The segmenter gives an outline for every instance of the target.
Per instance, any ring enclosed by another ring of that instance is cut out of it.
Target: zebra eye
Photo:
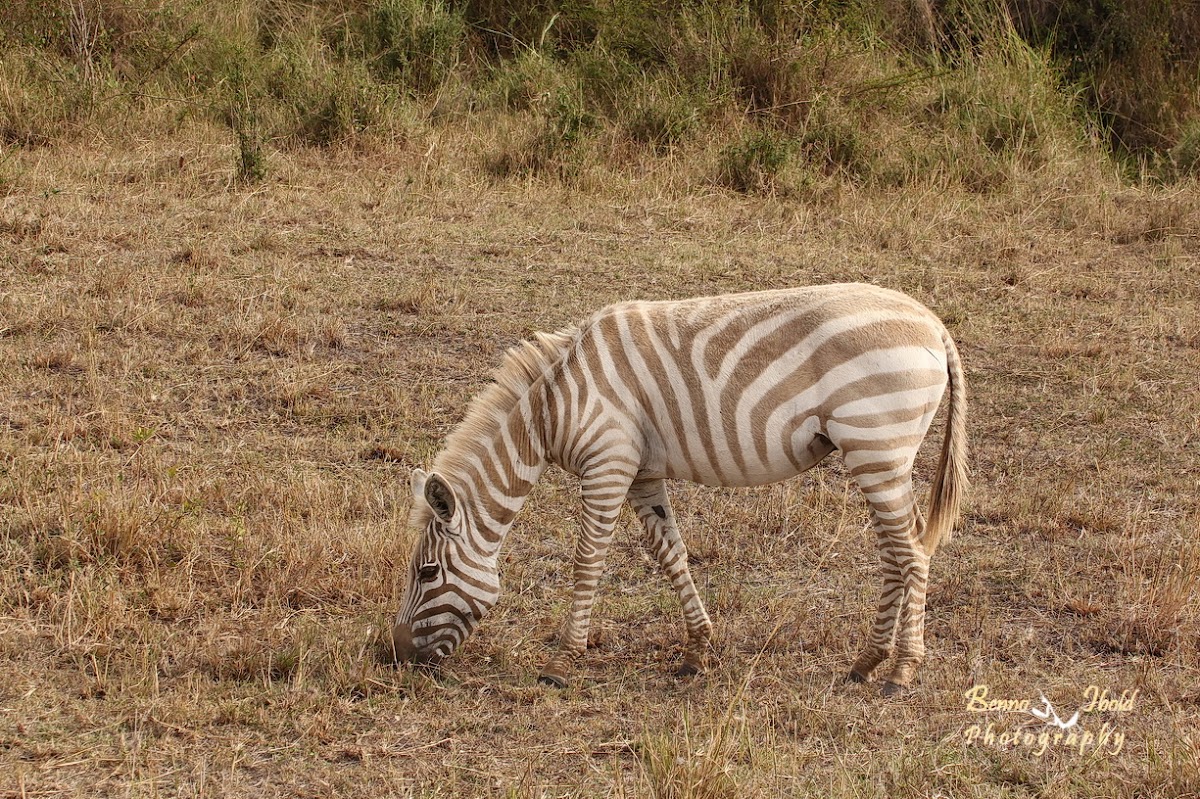
[[[437,577],[440,571],[440,566],[435,563],[429,563],[421,566],[418,570],[418,577],[421,582],[427,582],[431,581]]]

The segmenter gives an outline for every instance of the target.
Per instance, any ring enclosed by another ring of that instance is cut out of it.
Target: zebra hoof
[[[881,687],[881,695],[886,698],[891,698],[900,696],[907,692],[907,686],[902,685],[889,681],[884,681]]]
[[[851,670],[845,678],[847,683],[865,683],[869,678],[854,670]]]
[[[567,680],[562,676],[554,674],[543,673],[538,676],[538,683],[556,688],[562,690],[568,687]]]
[[[674,673],[677,678],[688,678],[701,674],[703,670],[701,666],[684,660]]]

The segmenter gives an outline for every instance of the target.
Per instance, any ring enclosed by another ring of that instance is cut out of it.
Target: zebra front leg
[[[653,552],[660,566],[680,600],[688,639],[684,652],[683,661],[676,674],[682,678],[703,672],[712,631],[712,624],[690,574],[687,552],[678,530],[663,480],[636,480],[629,490],[629,503],[643,524],[647,535],[647,545]]]
[[[583,517],[581,531],[576,547],[574,567],[574,584],[571,607],[560,633],[559,649],[540,672],[539,681],[560,688],[566,688],[573,663],[583,654],[586,648],[592,609],[597,588],[618,517],[632,478],[611,470],[583,476],[581,483],[583,498]]]

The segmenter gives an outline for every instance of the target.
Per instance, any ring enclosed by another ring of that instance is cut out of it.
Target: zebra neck
[[[530,391],[504,414],[498,413],[472,431],[470,437],[452,436],[455,446],[449,447],[435,460],[434,469],[454,474],[464,494],[462,499],[471,510],[478,538],[483,550],[493,553],[499,550],[516,516],[534,485],[548,465],[541,435],[542,391]]]

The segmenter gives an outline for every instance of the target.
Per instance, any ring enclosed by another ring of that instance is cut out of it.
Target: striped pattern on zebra
[[[437,664],[463,642],[499,597],[498,556],[508,531],[532,486],[551,462],[580,478],[583,519],[575,550],[572,600],[556,652],[542,671],[541,680],[564,687],[573,662],[584,652],[597,585],[623,502],[628,501],[645,528],[647,543],[681,602],[687,635],[680,675],[702,670],[713,627],[689,572],[687,555],[663,481],[673,478],[720,486],[753,486],[784,480],[811,468],[837,448],[867,501],[882,563],[882,593],[866,644],[849,672],[849,680],[866,681],[891,654],[884,693],[909,685],[924,655],[923,626],[929,558],[951,532],[966,484],[966,385],[956,346],[936,315],[907,295],[867,284],[836,284],[674,301],[631,301],[606,307],[577,327],[538,337],[509,350],[490,387],[473,401],[462,424],[448,437],[430,472],[413,470],[411,526],[417,533],[404,600],[391,634],[398,660]],[[914,459],[948,385],[947,424],[926,521],[916,503],[911,478]]]

